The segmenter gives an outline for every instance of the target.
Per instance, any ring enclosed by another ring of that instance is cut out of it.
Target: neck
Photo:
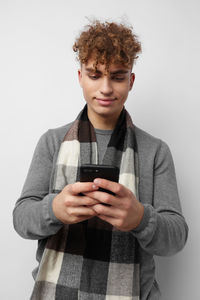
[[[120,114],[120,113],[116,115],[112,116],[104,116],[94,115],[94,113],[91,113],[89,109],[88,110],[88,117],[94,128],[99,129],[106,130],[110,130],[114,129],[117,122],[118,118]]]

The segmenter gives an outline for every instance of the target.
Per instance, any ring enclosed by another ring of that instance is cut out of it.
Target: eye
[[[122,77],[114,77],[111,79],[118,81],[122,81],[126,78]]]
[[[90,79],[95,80],[99,78],[99,76],[97,75],[88,75]]]

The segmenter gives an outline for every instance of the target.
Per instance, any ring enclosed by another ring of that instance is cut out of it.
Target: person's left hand
[[[86,193],[84,194],[94,199],[99,201],[99,203],[91,206],[93,210],[97,213],[99,218],[109,223],[119,230],[122,231],[129,231],[136,228],[140,223],[142,219],[144,212],[144,208],[142,204],[138,201],[133,193],[127,188],[121,184],[107,180],[98,178],[94,180],[96,186],[109,190],[116,195],[112,195],[101,191],[95,191]],[[108,205],[102,205],[106,203]]]

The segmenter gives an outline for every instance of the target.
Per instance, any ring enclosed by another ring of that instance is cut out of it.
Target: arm
[[[90,218],[97,214],[89,207],[97,202],[90,198],[78,195],[80,193],[95,190],[97,187],[92,183],[77,183],[66,185],[59,194],[49,193],[49,186],[52,179],[53,160],[57,158],[52,140],[48,132],[41,137],[35,150],[29,171],[23,189],[22,193],[16,204],[13,214],[13,220],[16,231],[23,237],[29,239],[42,239],[55,234],[65,224],[70,224],[77,223]]]
[[[137,239],[141,247],[147,252],[153,255],[159,255],[164,256],[173,254],[182,249],[186,241],[188,229],[185,220],[181,213],[181,208],[179,200],[176,182],[175,173],[173,162],[169,149],[165,143],[161,142],[160,148],[157,153],[154,164],[154,168],[152,170],[154,174],[153,199],[152,204],[142,204],[138,201],[133,193],[121,184],[102,179],[98,179],[94,181],[98,186],[109,190],[116,194],[113,196],[106,193],[98,192],[98,191],[86,194],[102,203],[110,204],[110,207],[98,204],[92,208],[98,213],[99,218],[108,222],[121,231],[130,231]],[[148,196],[152,198],[150,191]]]
[[[137,239],[144,250],[153,255],[166,256],[174,254],[182,249],[187,240],[188,228],[184,218],[182,215],[180,202],[178,194],[175,172],[173,160],[169,148],[165,143],[161,141],[160,147],[155,158],[154,171],[153,201],[152,205],[146,204],[144,206],[144,216],[139,226],[135,229],[131,231]]]
[[[49,140],[49,131],[48,133],[43,134],[38,143],[36,147],[24,186],[20,197],[17,201],[13,213],[13,221],[15,229],[22,237],[29,239],[41,239],[56,233],[62,226],[62,224],[55,216],[52,209],[52,202],[56,194],[49,193],[49,185],[51,177],[53,164],[53,159],[52,146]]]

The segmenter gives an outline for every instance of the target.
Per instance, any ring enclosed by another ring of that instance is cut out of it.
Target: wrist
[[[139,201],[138,205],[139,203],[138,207],[138,211],[137,216],[138,216],[137,219],[135,223],[135,225],[133,229],[134,230],[141,224],[144,214],[144,207]]]

